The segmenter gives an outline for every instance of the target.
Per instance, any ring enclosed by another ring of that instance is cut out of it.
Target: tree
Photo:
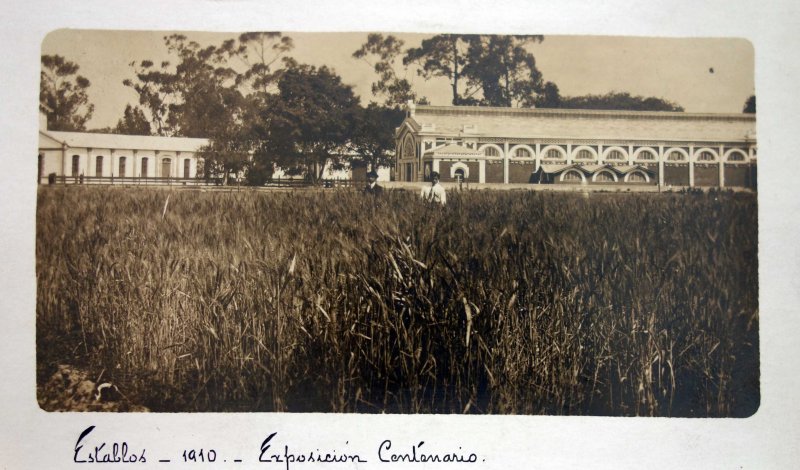
[[[743,113],[755,114],[756,112],[756,98],[754,94],[747,99],[743,109]]]
[[[534,56],[526,49],[527,45],[544,40],[543,36],[537,35],[478,35],[467,38],[469,44],[466,63],[463,72],[472,86],[479,86],[483,96],[480,104],[491,106],[506,106],[528,107],[533,106],[538,94],[542,91],[542,76],[536,65]]]
[[[378,76],[378,80],[372,84],[372,95],[385,97],[385,105],[392,106],[416,99],[416,94],[412,91],[410,82],[404,78],[399,78],[395,68],[395,64],[401,52],[404,42],[392,35],[383,36],[377,33],[370,33],[365,43],[351,55],[355,58],[363,60],[372,67]],[[367,59],[372,58],[373,62]]]
[[[125,108],[123,116],[118,122],[115,128],[111,130],[112,133],[132,135],[151,135],[151,131],[150,124],[142,109],[137,106],[133,108],[129,103]]]
[[[611,92],[604,95],[588,95],[573,97],[560,97],[560,108],[573,109],[623,110],[642,111],[666,111],[681,112],[685,110],[679,105],[670,101],[660,98],[653,97],[633,96],[626,92]]]
[[[561,98],[558,86],[554,83],[549,81],[544,84],[542,92],[535,101],[536,107],[543,108],[558,108],[562,107],[562,98]]]
[[[39,109],[47,115],[47,124],[49,130],[70,131],[82,131],[86,129],[86,124],[92,117],[94,105],[89,102],[87,91],[91,84],[87,78],[77,74],[79,66],[58,55],[41,55],[42,69],[40,75],[40,100]]]
[[[244,88],[243,93],[247,95],[254,93],[267,94],[276,78],[276,71],[272,68],[284,55],[294,47],[293,41],[289,36],[285,36],[278,32],[247,32],[240,35],[236,41],[232,39],[224,41],[220,47],[220,52],[226,53],[229,58],[237,58],[247,69],[237,77],[237,84],[240,88]]]
[[[385,107],[372,102],[371,104],[357,113],[349,143],[350,149],[358,155],[355,159],[365,162],[375,171],[379,167],[386,167],[393,165],[393,151],[395,146],[394,135],[395,128],[401,124],[405,115],[402,109],[398,107]]]
[[[327,163],[340,164],[346,160],[346,147],[359,105],[351,87],[342,84],[341,78],[325,66],[318,68],[297,63],[287,58],[285,68],[280,75],[277,94],[268,96],[253,125],[252,135],[256,144],[254,156],[257,163],[265,165],[272,160],[288,171],[296,173],[304,172],[315,184],[322,176]]]
[[[427,80],[436,77],[444,77],[449,80],[452,92],[452,105],[461,105],[479,89],[477,88],[469,88],[461,91],[459,87],[465,83],[462,81],[463,71],[467,58],[467,49],[470,36],[451,34],[441,34],[422,41],[420,47],[408,49],[403,59],[404,66],[413,63],[419,65],[418,74]]]

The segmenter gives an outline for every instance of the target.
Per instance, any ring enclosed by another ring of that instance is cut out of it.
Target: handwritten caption
[[[256,450],[249,456],[227,456],[223,451],[213,448],[180,449],[176,452],[165,452],[161,455],[157,455],[143,447],[126,441],[110,442],[103,439],[93,424],[81,432],[74,445],[73,462],[78,464],[115,463],[119,464],[220,463],[230,464],[249,463],[257,463],[267,468],[281,467],[289,470],[303,464],[312,463],[316,464],[385,463],[422,463],[426,464],[447,463],[472,464],[478,462],[485,462],[485,458],[480,458],[476,452],[465,450],[460,446],[453,450],[441,449],[422,440],[411,444],[405,443],[397,444],[389,439],[384,439],[370,450],[360,451],[331,449],[322,451],[318,448],[312,450],[302,449],[298,450],[280,439],[277,432],[268,433]],[[345,441],[345,447],[350,447],[349,441]]]

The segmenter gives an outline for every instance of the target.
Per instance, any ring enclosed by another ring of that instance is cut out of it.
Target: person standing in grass
[[[383,194],[383,187],[377,184],[378,173],[373,170],[367,173],[367,184],[363,191],[365,195],[366,194],[370,194],[374,196],[379,196]]]
[[[421,196],[426,201],[438,203],[442,205],[446,205],[446,191],[440,183],[440,176],[438,172],[434,171],[430,173],[431,182],[431,186],[422,189]]]

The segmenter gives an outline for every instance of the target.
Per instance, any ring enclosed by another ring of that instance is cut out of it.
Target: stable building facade
[[[754,114],[700,114],[694,113],[510,108],[418,105],[407,103],[405,120],[395,132],[397,158],[395,172],[399,181],[427,181],[431,171],[438,171],[441,181],[487,184],[548,184],[625,185],[633,188],[730,187],[755,189],[757,185],[757,157],[756,120]]]

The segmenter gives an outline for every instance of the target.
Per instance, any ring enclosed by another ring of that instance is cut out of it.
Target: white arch
[[[488,158],[502,158],[504,155],[503,149],[499,146],[495,144],[485,144],[481,146],[480,146],[478,150],[485,156],[485,150],[487,147],[491,147],[496,149],[498,151],[499,157],[485,157]]]
[[[607,160],[607,155],[611,152],[616,150],[622,153],[623,157],[622,159],[616,159],[612,161],[625,161],[627,160],[629,156],[627,151],[621,147],[617,146],[613,146],[607,148],[603,150],[602,157],[603,160]]]
[[[712,154],[714,158],[714,160],[700,162],[703,163],[711,163],[719,161],[719,157],[718,152],[708,147],[704,147],[699,149],[695,149],[693,157],[693,161],[698,162],[697,158],[700,154],[704,152],[708,152]]]
[[[680,148],[675,147],[664,150],[664,161],[667,162],[675,161],[676,162],[684,162],[684,163],[689,161],[689,156],[687,152]],[[673,152],[676,152],[682,155],[683,159],[678,161],[674,160],[667,160],[668,156]]]
[[[528,145],[524,144],[518,144],[520,145],[516,145],[509,150],[509,155],[513,158],[527,158],[525,157],[516,157],[515,154],[516,150],[521,148],[526,150],[530,153],[530,157],[526,157],[532,159],[536,158],[536,154],[535,150]]]
[[[462,169],[464,173],[464,178],[465,180],[469,178],[469,167],[464,163],[460,162],[456,162],[450,166],[450,175],[451,179],[455,179],[455,174],[458,169]]]
[[[633,156],[634,160],[637,160],[639,155],[645,152],[652,154],[653,158],[649,160],[643,158],[642,161],[658,161],[658,153],[657,149],[652,148],[648,147],[642,147],[634,151]]]
[[[547,153],[552,149],[556,149],[562,157],[559,159],[565,159],[565,161],[568,157],[566,152],[562,147],[555,145],[548,145],[541,150],[541,157],[544,159],[548,158],[547,157]]]
[[[645,181],[649,183],[650,181],[649,177],[646,172],[645,172],[641,170],[635,170],[630,172],[625,175],[623,180],[624,182],[628,182],[629,181],[629,177],[634,174],[640,174],[645,177]]]
[[[747,153],[740,149],[734,149],[730,149],[724,153],[723,158],[725,162],[732,161],[730,158],[732,155],[737,154],[741,155],[742,160],[732,160],[738,162],[747,162],[748,158]]]
[[[580,171],[574,168],[571,168],[566,171],[562,173],[559,179],[559,181],[564,181],[564,177],[568,174],[573,172],[578,174],[581,178],[581,183],[586,183],[586,178],[584,174]]]
[[[603,173],[607,173],[611,175],[613,179],[614,182],[618,182],[618,180],[617,175],[613,172],[607,169],[603,169],[599,171],[598,171],[592,175],[592,182],[596,182],[597,178],[597,176]]]
[[[588,146],[583,145],[577,147],[573,149],[572,154],[572,158],[574,159],[578,159],[577,157],[579,152],[583,150],[587,150],[593,155],[592,159],[597,161],[598,157],[597,151],[593,148]],[[580,159],[583,160],[585,159]]]

